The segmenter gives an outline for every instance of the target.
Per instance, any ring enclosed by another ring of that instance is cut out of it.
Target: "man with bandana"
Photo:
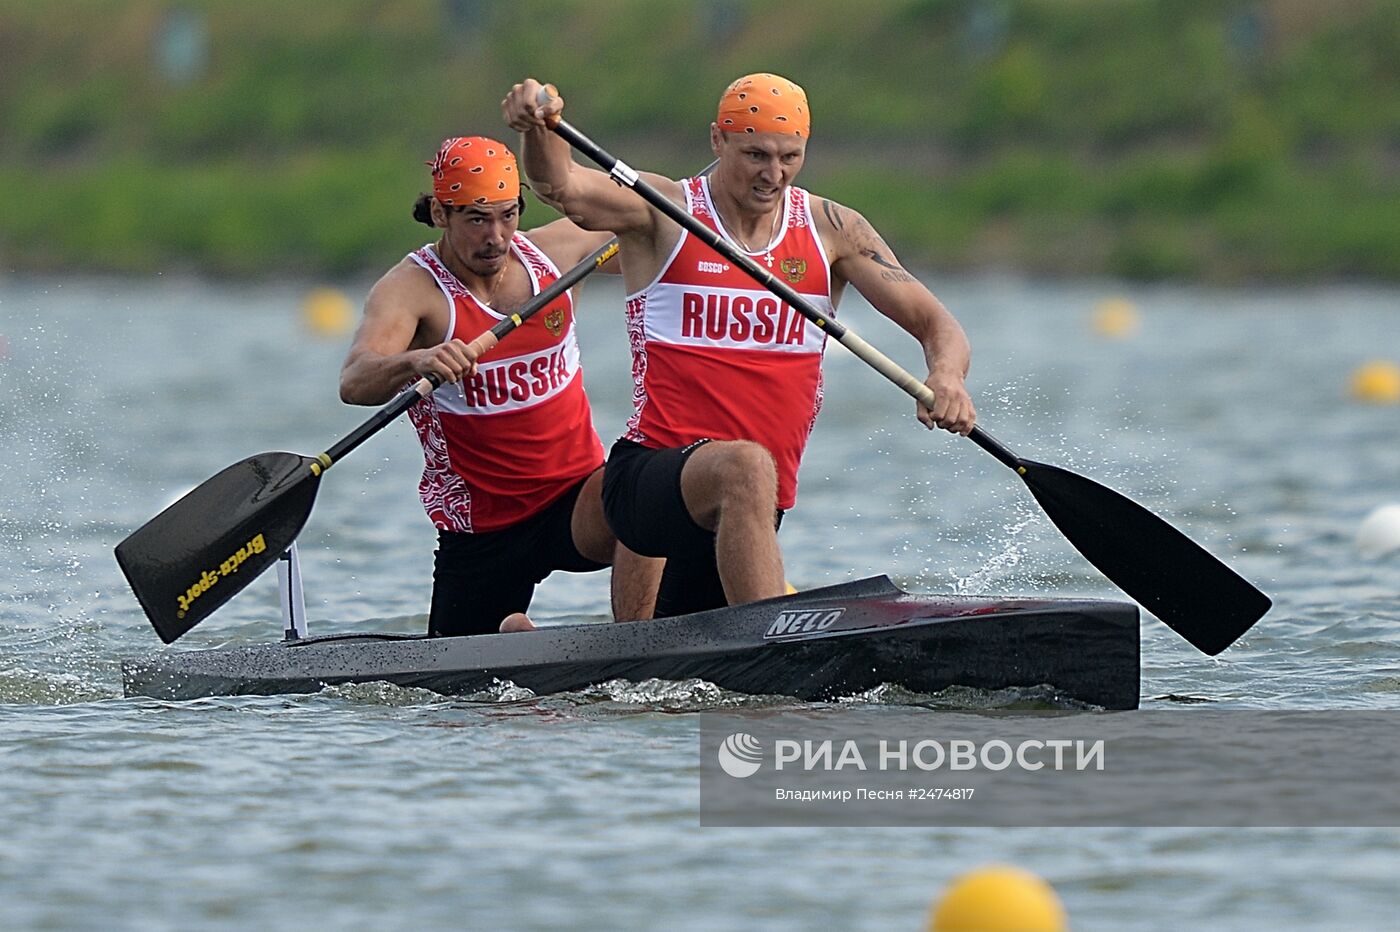
[[[572,295],[567,292],[478,358],[468,344],[541,291],[610,238],[560,219],[522,235],[517,229],[524,206],[514,154],[501,142],[478,136],[447,139],[430,163],[433,194],[418,197],[413,218],[439,231],[438,241],[411,252],[376,283],[366,299],[364,316],[341,372],[340,394],[348,404],[380,405],[420,376],[437,375],[444,385],[409,411],[426,458],[419,495],[439,535],[428,633],[437,637],[531,628],[526,612],[536,584],[552,571],[589,572],[613,563],[615,583],[626,595],[612,604],[617,618],[649,618],[660,565],[619,548],[603,517],[600,496],[604,450],[594,429],[580,367]]]
[[[547,120],[563,111],[563,100],[551,90],[549,103],[539,104],[540,82],[526,78],[501,102],[506,123],[523,134],[522,161],[538,195],[586,229],[614,232],[619,237],[633,360],[635,412],[623,437],[611,448],[603,493],[606,518],[622,543],[639,554],[667,558],[654,614],[678,614],[783,595],[786,585],[775,525],[795,500],[799,462],[822,401],[821,361],[826,335],[755,281],[606,174],[574,163],[567,143],[548,130]],[[848,283],[922,344],[936,406],[916,410],[921,423],[966,435],[975,424],[975,409],[964,383],[970,361],[970,345],[953,315],[903,267],[873,227],[857,211],[794,186],[811,130],[806,94],[797,84],[773,74],[752,74],[736,80],[723,94],[709,135],[718,163],[709,178],[670,179],[646,174],[649,183],[831,315]]]

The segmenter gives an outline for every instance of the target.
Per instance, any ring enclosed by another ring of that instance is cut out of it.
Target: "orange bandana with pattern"
[[[728,87],[720,100],[716,122],[722,131],[751,133],[774,132],[810,138],[810,115],[806,94],[800,86],[783,77],[768,73],[756,73],[739,78]]]
[[[444,141],[434,159],[426,164],[431,168],[434,196],[446,206],[459,206],[515,199],[519,196],[520,182],[514,154],[503,143],[486,137],[452,137]]]

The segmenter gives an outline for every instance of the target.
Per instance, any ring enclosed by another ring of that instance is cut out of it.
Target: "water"
[[[1002,860],[1042,873],[1058,887],[1078,929],[1385,928],[1399,909],[1400,838],[1391,830],[699,830],[696,710],[784,702],[728,696],[706,684],[611,684],[571,696],[536,698],[505,687],[470,701],[370,685],[315,696],[210,700],[180,704],[121,699],[119,659],[157,644],[110,556],[116,541],[187,489],[243,456],[268,449],[318,453],[367,415],[337,402],[334,382],[346,340],[315,338],[300,327],[300,286],[157,281],[0,281],[0,827],[0,926],[8,928],[582,927],[587,928],[919,928],[932,897],[963,869]],[[1205,659],[1154,620],[1144,622],[1142,703],[1191,715],[1190,696],[1224,708],[1393,708],[1400,703],[1400,556],[1364,561],[1352,545],[1356,525],[1375,506],[1400,500],[1400,411],[1348,402],[1345,378],[1364,359],[1400,355],[1396,291],[1361,287],[1273,290],[1133,289],[1143,329],[1125,342],[1093,335],[1088,309],[1118,286],[986,278],[936,284],[975,344],[973,385],[984,427],[1022,455],[1076,469],[1133,496],[1206,545],[1275,597],[1276,609],[1222,658]],[[827,403],[802,470],[800,502],[781,533],[790,580],[803,589],[881,572],[927,592],[1116,595],[1047,522],[1014,475],[967,441],[920,429],[899,393],[835,345],[827,362]],[[427,607],[433,534],[415,499],[419,454],[407,423],[395,424],[338,466],[325,481],[301,545],[313,631],[419,630]],[[617,283],[590,283],[580,326],[600,433],[611,440],[626,415],[629,385]],[[181,641],[205,647],[277,637],[276,586],[268,575]],[[536,597],[536,617],[607,616],[605,575],[551,578]],[[920,360],[911,340],[854,300],[842,317],[911,370]],[[993,704],[1017,698],[954,694],[935,705]],[[910,698],[882,693],[862,701],[898,705]]]

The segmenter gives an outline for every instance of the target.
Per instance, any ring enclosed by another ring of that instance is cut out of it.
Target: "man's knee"
[[[772,512],[775,507],[777,491],[777,476],[775,463],[769,451],[759,444],[747,441],[710,443],[694,456],[682,476],[683,490],[688,506],[709,514],[726,509],[736,509]]]
[[[771,513],[775,508],[777,493],[777,472],[773,458],[767,449],[755,443],[744,442],[737,445],[725,467],[723,500],[727,506],[752,510],[765,515]]]

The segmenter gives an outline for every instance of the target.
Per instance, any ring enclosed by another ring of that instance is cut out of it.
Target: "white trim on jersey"
[[[420,249],[408,254],[407,258],[416,264],[432,277],[447,301],[448,309],[448,321],[445,336],[438,342],[446,342],[452,338],[456,324],[455,292],[434,267],[435,265],[455,283],[455,276],[451,276],[437,255],[433,244],[426,244]],[[464,287],[460,289],[464,293],[469,294]]]
[[[826,270],[827,296],[834,295],[834,274],[829,257],[825,250],[825,246],[816,224],[812,208],[813,195],[807,191],[803,199],[803,210],[806,220],[806,224],[815,243]],[[836,301],[830,301],[831,308],[830,315],[834,316],[836,308]]]

